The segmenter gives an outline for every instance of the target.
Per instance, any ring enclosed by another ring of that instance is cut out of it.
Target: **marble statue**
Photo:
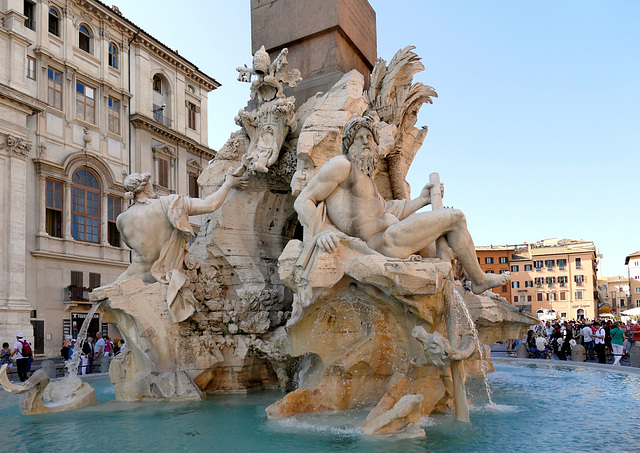
[[[299,70],[285,70],[287,63],[286,56],[289,50],[285,47],[272,63],[263,45],[254,55],[253,68],[243,67],[236,69],[239,73],[238,81],[250,82],[253,75],[258,77],[251,84],[251,99],[257,102],[257,106],[253,111],[241,110],[235,120],[238,125],[242,127],[249,138],[250,142],[248,149],[243,158],[243,162],[250,172],[267,173],[269,167],[273,165],[279,157],[282,146],[287,135],[294,125],[295,96],[286,97],[283,91],[283,83],[293,88],[301,79]]]
[[[215,192],[204,199],[194,198],[174,194],[161,197],[156,195],[150,182],[151,175],[147,173],[133,173],[125,179],[124,186],[127,191],[125,197],[132,200],[131,206],[117,217],[117,227],[121,234],[124,242],[132,249],[132,262],[128,269],[117,278],[116,282],[132,279],[139,279],[146,283],[162,282],[169,285],[167,299],[170,314],[175,323],[183,321],[193,314],[196,305],[195,300],[188,288],[189,281],[183,271],[185,267],[189,268],[187,243],[194,233],[189,221],[189,216],[210,213],[216,210],[221,206],[231,189],[235,187],[243,187],[247,182],[241,178],[243,167],[235,172],[229,171],[223,185]]]
[[[465,217],[461,211],[452,209],[415,213],[418,209],[431,204],[432,183],[425,185],[419,197],[412,200],[395,200],[386,202],[379,193],[373,178],[379,158],[377,148],[378,140],[372,117],[362,117],[350,120],[344,128],[342,149],[343,155],[334,157],[326,163],[301,192],[294,205],[302,224],[313,231],[312,243],[329,253],[334,252],[341,238],[346,236],[360,238],[372,249],[388,257],[401,259],[420,254],[438,238],[444,236],[472,282],[473,293],[482,294],[485,290],[505,284],[510,278],[509,274],[485,274],[478,263],[473,242],[467,229]],[[324,217],[329,221],[320,226],[318,219]]]
[[[0,367],[0,384],[4,390],[12,393],[21,394],[20,405],[21,412],[26,415],[32,415],[65,411],[90,406],[98,402],[95,390],[90,385],[78,378],[57,380],[52,382],[46,372],[40,369],[33,373],[26,382],[15,384],[7,377],[7,364]]]

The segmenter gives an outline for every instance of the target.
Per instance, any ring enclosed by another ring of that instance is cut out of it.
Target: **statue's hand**
[[[333,231],[329,231],[322,234],[318,237],[316,244],[323,250],[328,253],[333,253],[337,248],[339,244],[339,238],[337,234]]]
[[[431,192],[433,188],[434,184],[432,183],[427,183],[423,188],[421,192],[420,197],[425,201],[425,205],[431,204]],[[442,197],[444,197],[444,184],[440,183],[440,192]]]
[[[244,176],[244,166],[241,166],[239,169],[235,170],[232,167],[228,170],[225,181],[229,183],[229,184],[233,189],[233,187],[241,189],[245,189],[248,184],[248,178]]]

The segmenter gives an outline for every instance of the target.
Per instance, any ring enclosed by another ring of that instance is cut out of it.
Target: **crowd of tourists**
[[[122,339],[113,343],[107,335],[104,336],[98,331],[95,342],[92,337],[87,337],[80,346],[80,356],[81,362],[79,367],[79,371],[82,375],[91,374],[97,370],[101,370],[102,361],[104,357],[112,357],[124,351],[125,347],[125,343]],[[23,333],[17,333],[15,342],[11,349],[8,342],[4,342],[0,351],[0,366],[7,364],[7,373],[11,373],[14,363],[20,381],[23,382],[27,380],[34,360],[32,347],[30,342],[24,339]],[[76,340],[69,335],[67,335],[60,350],[61,357],[66,361],[72,358],[76,344]]]
[[[583,346],[586,359],[593,360],[597,359],[598,363],[607,363],[607,359],[613,359],[613,365],[620,365],[620,361],[628,356],[632,346],[640,346],[640,322],[636,323],[597,318],[592,320],[548,321],[531,328],[522,340],[508,340],[507,345],[507,354],[515,355],[517,344],[522,341],[526,346],[530,358],[538,358],[566,360],[572,356],[573,348],[577,345]]]

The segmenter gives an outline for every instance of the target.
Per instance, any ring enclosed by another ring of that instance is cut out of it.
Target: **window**
[[[564,276],[559,276],[557,279],[560,286],[562,287],[566,286],[566,285],[568,281],[568,277]]]
[[[48,104],[57,109],[62,110],[62,81],[61,73],[52,68],[48,68]]]
[[[491,257],[486,257],[485,260],[485,264],[493,264],[493,258]]]
[[[49,235],[55,237],[62,238],[62,183],[50,180],[46,180],[46,230]]]
[[[611,300],[615,301],[617,297],[617,292],[615,291],[611,291]]]
[[[120,103],[118,100],[110,97],[108,99],[108,128],[109,132],[120,135],[120,108],[119,110]]]
[[[36,30],[35,11],[35,4],[28,0],[24,0],[24,14],[26,18],[24,23],[25,27],[35,31]]]
[[[76,118],[78,118],[91,123],[95,123],[95,93],[94,89],[78,82],[76,84]]]
[[[539,301],[539,302],[543,300],[542,293],[537,293],[537,301]]]
[[[527,302],[531,302],[532,301],[532,297],[531,295],[527,295]]]
[[[117,217],[122,211],[122,200],[121,198],[109,196],[108,199],[108,214],[107,218],[108,224],[108,240],[109,244],[115,247],[121,247],[120,234],[117,228],[116,221]]]
[[[575,264],[577,269],[581,269],[582,268],[581,259],[582,258],[575,258]]]
[[[542,267],[543,263],[542,260],[538,260],[540,261],[534,261],[534,266],[536,269],[536,271],[540,271]]]
[[[88,53],[91,53],[91,35],[88,28],[84,25],[81,25],[79,29],[78,38],[78,47]]]
[[[640,287],[636,287],[634,291],[636,292],[634,293],[640,293]]]
[[[585,279],[583,275],[575,275],[574,278],[575,283],[579,286],[581,286],[585,283]]]
[[[36,80],[36,60],[32,57],[28,56],[27,58],[26,77],[30,78],[31,79]]]
[[[554,277],[546,277],[546,281],[547,285],[552,286],[556,283],[556,278]]]
[[[488,270],[484,273],[489,274],[494,274],[494,271],[492,270]]]
[[[640,299],[639,299],[637,300],[636,301],[636,307],[640,307]]]
[[[160,76],[157,75],[153,77],[153,91],[158,92],[156,93],[162,94],[162,80]]]
[[[530,264],[525,264],[524,266],[524,270],[525,272],[529,272],[532,271],[532,265]]]
[[[100,208],[100,190],[98,181],[94,174],[86,169],[80,169],[74,173],[72,181],[72,235],[76,240],[99,243]]]
[[[565,299],[566,301],[566,294],[568,293],[564,292],[560,292],[560,300],[564,301]]]
[[[110,66],[115,69],[118,69],[118,49],[116,45],[112,43],[109,43],[109,47],[108,62],[109,66]]]
[[[100,287],[101,278],[101,274],[97,273],[89,273],[89,290],[92,290],[96,288]]]
[[[557,262],[558,267],[560,270],[564,270],[566,266],[566,259],[558,259]]]
[[[625,301],[624,299],[620,299],[620,307],[625,307]]]
[[[577,291],[575,294],[576,301],[577,300],[581,300],[583,299],[582,294],[583,296],[583,292],[581,291]]]
[[[525,281],[525,288],[528,287],[533,287],[533,281]]]
[[[521,294],[520,293],[519,298],[520,303],[526,303],[526,294]]]
[[[157,160],[158,168],[158,174],[157,183],[161,186],[167,188],[169,187],[169,162],[165,159],[160,158]]]
[[[502,291],[500,292],[507,292],[508,288],[507,285],[502,285]]]
[[[513,302],[516,303],[518,302],[518,296],[513,296]]]
[[[500,270],[499,272],[500,274],[504,274],[508,272],[507,270]]]
[[[48,29],[49,33],[56,36],[60,36],[60,32],[59,25],[60,21],[59,18],[59,14],[57,10],[53,8],[49,8]]]
[[[506,264],[508,262],[508,258],[506,257],[500,257],[499,259],[499,263],[502,264]]]
[[[188,127],[193,130],[196,130],[196,117],[197,109],[196,105],[190,102],[187,102],[187,111],[188,123]]]
[[[543,281],[544,281],[542,277],[537,277],[539,278],[535,278],[535,281],[536,287],[542,287]]]
[[[520,286],[519,287],[519,283],[518,281],[514,281],[511,283],[511,287],[514,288],[519,288]]]
[[[197,173],[189,172],[189,196],[192,198],[199,198],[199,187],[197,181],[198,177]]]
[[[519,266],[517,265],[512,265],[510,268],[511,272],[518,272],[519,270]]]
[[[561,318],[565,318],[567,317],[567,313],[565,312],[561,312]]]
[[[545,265],[547,268],[549,270],[553,269],[555,262],[554,260],[545,260]]]
[[[554,301],[556,300],[555,293],[547,293],[547,300],[550,301]]]
[[[71,300],[78,301],[83,301],[83,294],[84,290],[83,283],[83,272],[77,271],[71,271],[71,284],[70,288],[71,292]]]

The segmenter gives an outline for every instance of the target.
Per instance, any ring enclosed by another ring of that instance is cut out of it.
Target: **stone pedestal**
[[[629,354],[630,358],[630,366],[633,367],[640,368],[640,346],[633,346],[630,350]]]
[[[571,360],[575,362],[585,362],[586,360],[586,352],[585,348],[581,345],[580,344],[576,344],[571,350]]]
[[[525,343],[521,342],[522,343],[519,343],[516,349],[516,357],[519,358],[528,358],[528,349]]]

